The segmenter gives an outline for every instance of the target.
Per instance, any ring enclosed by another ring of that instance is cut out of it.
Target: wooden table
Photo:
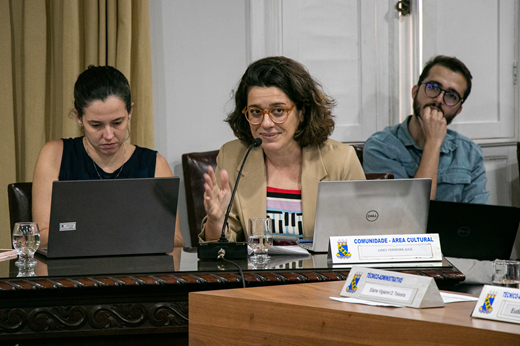
[[[189,294],[189,346],[205,345],[391,345],[520,345],[520,325],[472,318],[470,316],[476,302],[449,303],[445,308],[419,309],[409,308],[388,308],[338,302],[328,298],[332,296],[338,297],[345,282],[334,282],[312,283],[281,287],[263,287],[205,292],[194,292]]]
[[[108,258],[103,262],[96,258],[47,262],[44,267],[37,266],[37,277],[17,277],[18,270],[13,263],[0,262],[0,270],[3,265],[10,265],[9,276],[0,278],[0,345],[106,345],[112,346],[125,345],[188,345],[188,296],[190,292],[237,288],[242,287],[242,280],[236,266],[221,262],[199,262],[193,249],[176,249],[174,256],[164,263],[153,262],[153,266],[145,265],[141,255],[137,260],[124,258]],[[314,282],[346,280],[349,268],[332,268],[318,254],[307,259],[260,270],[248,268],[247,261],[242,265],[247,286],[252,287],[296,284]],[[453,285],[465,279],[464,275],[454,267],[435,268],[397,269],[409,273],[434,277],[438,285]],[[129,267],[135,268],[135,272],[129,272]]]

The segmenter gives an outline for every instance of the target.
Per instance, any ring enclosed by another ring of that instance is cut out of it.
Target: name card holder
[[[442,254],[440,246],[439,234],[410,234],[412,235],[399,234],[399,235],[330,237],[329,240],[329,256],[334,264],[375,263],[398,262],[442,261]]]
[[[476,305],[471,316],[475,318],[479,318],[520,324],[520,289],[503,287],[497,286],[485,285],[482,290]]]
[[[423,308],[444,307],[444,302],[440,294],[437,286],[433,278],[382,270],[378,270],[354,265],[351,269],[346,282],[340,294],[342,296],[367,300],[372,301],[405,306],[416,308]]]

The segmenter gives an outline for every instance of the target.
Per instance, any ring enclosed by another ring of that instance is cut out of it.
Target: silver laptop
[[[313,252],[328,252],[329,237],[334,236],[411,234],[426,233],[428,216],[431,183],[431,179],[383,179],[379,180],[323,181],[319,182],[316,207],[314,236],[312,240],[301,240],[299,245]]]
[[[48,248],[38,252],[50,258],[151,254],[168,253],[173,250],[179,183],[179,177],[166,178],[124,179],[77,181],[57,181],[53,182]]]

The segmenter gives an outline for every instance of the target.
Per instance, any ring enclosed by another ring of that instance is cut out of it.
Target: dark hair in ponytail
[[[131,95],[129,82],[121,72],[113,67],[109,66],[96,66],[90,65],[87,69],[79,75],[74,87],[74,106],[79,118],[82,118],[85,109],[93,102],[99,100],[104,101],[111,96],[115,96],[121,99],[125,104],[127,111],[130,113],[132,106]]]

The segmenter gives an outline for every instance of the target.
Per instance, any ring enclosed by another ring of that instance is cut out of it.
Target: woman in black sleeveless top
[[[132,113],[133,104],[131,100],[130,87],[126,77],[118,70],[109,66],[90,67],[78,77],[74,90],[74,115],[79,126],[84,129],[84,137],[56,140],[46,143],[41,151],[35,168],[33,180],[33,200],[32,205],[33,219],[40,226],[41,247],[47,246],[52,189],[52,182],[58,180],[82,180],[169,177],[174,176],[165,158],[155,151],[126,143],[127,129]],[[177,218],[174,246],[185,246],[179,227],[179,218]]]

